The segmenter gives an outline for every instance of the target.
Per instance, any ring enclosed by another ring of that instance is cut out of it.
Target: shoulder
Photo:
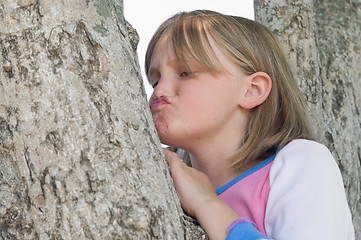
[[[277,154],[273,162],[269,175],[270,190],[267,205],[265,223],[266,232],[275,239],[312,239],[331,239],[352,239],[353,231],[351,217],[346,198],[341,174],[335,160],[329,150],[323,145],[314,141],[304,140],[294,140],[282,148]]]
[[[332,156],[328,148],[322,144],[311,140],[301,139],[297,139],[292,141],[281,149],[279,152],[278,156],[283,157],[287,156],[296,157],[300,157],[304,158],[307,157],[316,158],[319,156],[323,156],[332,157]]]
[[[302,139],[298,139],[292,141],[281,149],[276,156],[270,172],[270,179],[271,181],[282,171],[288,170],[283,174],[289,175],[293,175],[293,177],[303,175],[313,176],[318,178],[325,174],[330,175],[340,175],[338,167],[336,162],[328,148],[322,144],[314,141]]]

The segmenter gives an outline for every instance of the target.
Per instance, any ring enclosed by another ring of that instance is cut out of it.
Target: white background
[[[250,19],[254,19],[253,0],[180,0],[176,1],[172,0],[124,0],[124,14],[126,19],[138,32],[140,39],[137,50],[143,78],[148,99],[152,93],[152,89],[148,83],[144,71],[144,59],[147,46],[153,34],[162,22],[176,13],[182,11],[189,11],[199,9],[213,10],[221,13],[245,17]]]

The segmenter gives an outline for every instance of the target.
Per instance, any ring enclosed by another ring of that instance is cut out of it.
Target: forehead
[[[171,55],[175,59],[176,59],[181,66],[186,69],[190,69],[190,65],[197,65],[209,70],[207,71],[221,72],[225,70],[221,60],[228,54],[224,51],[204,26],[195,28],[189,28],[185,27],[181,29],[179,28],[175,29],[175,28],[166,29],[162,34],[158,36],[158,40],[153,43],[154,47],[148,60],[149,68],[153,60],[154,57],[164,54]]]

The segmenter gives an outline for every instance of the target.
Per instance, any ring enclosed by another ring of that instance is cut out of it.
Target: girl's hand
[[[168,162],[177,193],[180,199],[182,207],[186,213],[193,217],[197,218],[197,213],[205,204],[209,203],[214,200],[218,201],[218,198],[213,187],[208,179],[207,175],[193,168],[186,165],[183,160],[179,158],[177,154],[164,148],[164,153]]]
[[[188,214],[196,218],[208,235],[210,239],[225,239],[227,235],[227,227],[233,222],[240,217],[237,213],[217,196],[213,187],[205,174],[193,168],[189,167],[179,158],[177,154],[166,149],[163,149],[168,162],[177,193],[180,199],[182,207]]]

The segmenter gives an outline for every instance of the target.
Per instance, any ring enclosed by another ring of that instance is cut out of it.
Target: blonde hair
[[[224,68],[217,58],[210,45],[209,38],[213,39],[224,54],[234,61],[248,75],[258,72],[266,72],[272,80],[272,89],[266,101],[252,110],[243,142],[230,161],[236,166],[240,167],[253,160],[266,158],[272,155],[279,149],[291,141],[298,138],[311,139],[311,131],[308,122],[304,100],[295,80],[289,64],[277,38],[265,27],[254,21],[240,17],[225,15],[216,12],[203,10],[188,12],[181,12],[166,20],[158,29],[151,40],[146,53],[145,66],[146,73],[148,73],[153,52],[159,40],[167,36],[171,42],[174,53],[182,66],[188,67],[189,58],[210,71],[221,72]]]

